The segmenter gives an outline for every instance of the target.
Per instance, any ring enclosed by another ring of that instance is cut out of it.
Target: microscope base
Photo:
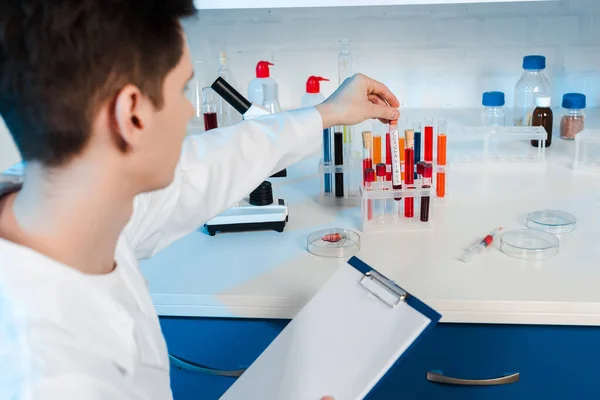
[[[283,199],[275,199],[273,204],[266,206],[255,206],[251,205],[246,202],[239,206],[233,207],[214,218],[205,225],[209,235],[214,237],[217,233],[270,230],[274,230],[278,232],[283,232],[288,221],[288,209]]]

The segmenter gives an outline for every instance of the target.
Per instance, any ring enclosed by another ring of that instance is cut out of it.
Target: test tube
[[[343,132],[339,131],[334,132],[334,164],[337,166],[342,166],[344,162],[343,147]],[[335,172],[335,197],[344,197],[344,172]]]
[[[372,147],[372,131],[362,131],[363,145],[363,185],[366,183],[367,171],[373,168]]]
[[[325,166],[330,166],[332,157],[331,152],[331,129],[323,129],[323,161]],[[332,191],[333,182],[332,181],[332,173],[324,173],[324,193],[330,194]]]
[[[437,137],[437,163],[439,167],[443,167],[436,173],[436,194],[439,199],[445,197],[446,175],[443,169],[446,165],[446,146],[447,138],[445,133],[440,133]]]
[[[432,183],[432,178],[433,168],[432,164],[427,163],[423,165],[423,174],[422,188],[426,189],[431,187]],[[420,220],[423,222],[428,222],[429,218],[430,204],[430,197],[428,196],[421,197],[420,216]]]
[[[416,163],[416,176],[423,176],[424,174],[424,168],[427,163],[425,161],[421,161]]]
[[[411,129],[405,131],[406,144],[405,155],[405,184],[407,189],[414,189],[413,185],[414,183],[414,131]],[[414,197],[405,197],[405,218],[414,218]]]
[[[371,168],[367,168],[369,169],[366,169],[365,174],[366,180],[365,187],[367,191],[372,191],[373,189],[373,183],[375,180],[375,170]],[[367,218],[368,222],[373,220],[373,202],[370,198],[369,200],[368,198],[366,206]]]
[[[386,179],[387,181],[391,181],[392,175],[391,171],[392,161],[391,138],[391,132],[393,127],[392,122],[390,122],[388,131],[386,134],[386,153],[385,157],[386,171]],[[397,129],[397,121],[392,121],[396,124],[395,125]]]
[[[421,123],[419,122],[415,122],[417,123],[413,123],[414,137],[415,144],[414,146],[414,150],[415,164],[419,165],[418,164],[422,159],[421,155],[422,151],[422,144],[421,127]],[[416,174],[415,179],[417,179],[419,174],[418,169]]]
[[[434,123],[434,119],[428,119],[425,121],[424,134],[424,155],[423,160],[429,163],[433,163],[433,143]]]
[[[382,156],[382,139],[380,134],[375,134],[373,137],[373,164],[376,165],[382,162],[381,160]]]
[[[400,137],[399,141],[400,143],[400,158],[402,167],[404,165],[405,157],[405,147],[406,149],[405,143],[405,139],[404,137]],[[401,174],[401,178],[403,182],[405,179],[405,174],[404,169]]]
[[[356,157],[353,151],[352,138],[353,132],[353,128],[350,126],[343,126],[343,154],[345,163],[348,163]],[[353,196],[356,194],[355,191],[360,183],[356,181],[356,175],[351,173],[345,173],[344,176],[344,180],[345,196]]]
[[[390,121],[389,132],[391,143],[390,149],[391,155],[391,174],[392,190],[398,190],[402,189],[402,166],[400,148],[400,138],[398,125],[398,121]],[[397,218],[400,213],[400,203],[401,197],[394,197],[394,213]]]
[[[387,189],[385,188],[386,174],[386,163],[380,163],[376,165],[376,169],[377,189],[381,191]],[[386,199],[378,200],[379,216],[380,220],[384,221],[386,208],[387,201]]]

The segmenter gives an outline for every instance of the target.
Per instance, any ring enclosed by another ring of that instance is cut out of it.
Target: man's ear
[[[144,132],[150,123],[151,113],[153,108],[150,99],[143,95],[137,86],[129,84],[122,88],[117,95],[113,106],[114,124],[114,129],[118,142],[122,144],[123,150],[127,148],[137,148],[142,139]]]

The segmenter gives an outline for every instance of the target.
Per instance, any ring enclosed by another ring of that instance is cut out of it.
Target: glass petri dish
[[[554,235],[548,232],[524,229],[505,232],[501,238],[500,250],[505,254],[512,257],[529,260],[541,260],[553,257],[559,252],[559,239]]]
[[[576,217],[569,213],[557,210],[543,210],[537,211],[528,214],[527,219],[526,226],[531,229],[541,231],[549,232],[553,234],[563,234],[571,232],[576,229],[577,221]]]
[[[341,258],[350,257],[360,250],[360,236],[355,232],[350,230],[337,228],[320,230],[310,234],[307,239],[307,248],[308,252],[314,255],[322,257]]]

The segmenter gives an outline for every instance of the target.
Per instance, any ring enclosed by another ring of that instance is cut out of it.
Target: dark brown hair
[[[162,85],[165,77],[179,62],[184,47],[180,19],[194,15],[196,11],[192,0],[0,0],[0,115],[4,118],[24,161],[36,161],[50,167],[62,165],[83,150],[89,138],[93,118],[102,104],[118,93],[121,88],[130,83],[138,86],[157,108],[162,107]]]

